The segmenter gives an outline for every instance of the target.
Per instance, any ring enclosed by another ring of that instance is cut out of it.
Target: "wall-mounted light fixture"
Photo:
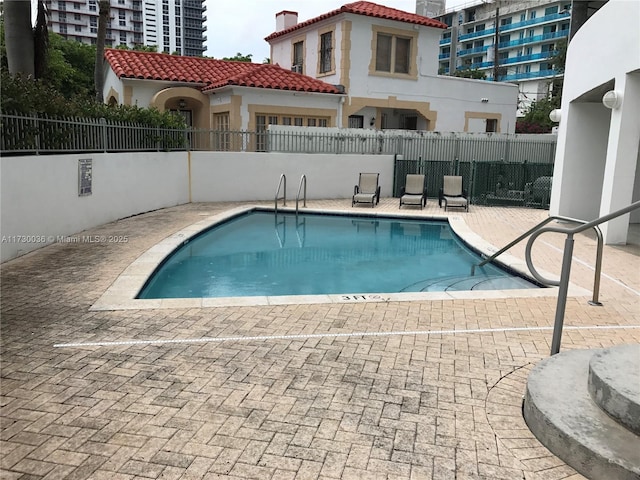
[[[610,109],[616,109],[620,107],[622,103],[622,95],[619,91],[612,90],[605,93],[602,98],[602,102],[604,106]]]
[[[374,126],[375,124],[375,117],[371,117],[370,122],[370,126]]]
[[[186,101],[184,99],[180,99],[178,103],[180,109],[184,109],[186,106]]]
[[[489,99],[487,98],[482,98],[481,101],[483,103],[488,103],[489,101]]]
[[[552,122],[559,123],[561,119],[561,110],[559,109],[553,109],[549,114],[549,118]]]

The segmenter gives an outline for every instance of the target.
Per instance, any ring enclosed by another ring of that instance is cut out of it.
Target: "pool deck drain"
[[[468,480],[509,479],[583,479],[539,443],[525,425],[520,409],[529,370],[549,353],[556,299],[551,288],[548,296],[497,298],[484,291],[484,298],[424,298],[406,301],[354,301],[343,303],[232,306],[213,308],[195,306],[118,310],[90,309],[132,262],[164,239],[200,221],[250,204],[212,203],[172,207],[100,226],[82,234],[128,236],[128,244],[54,244],[2,265],[0,421],[0,476],[4,479],[86,478],[97,479],[173,478],[206,479],[447,479]],[[599,307],[588,305],[590,294],[568,298],[561,350],[640,343],[640,247],[605,246]],[[543,210],[471,206],[470,213],[446,215],[463,219],[469,230],[492,246],[501,246],[548,216]],[[596,240],[587,232],[576,236],[571,282],[588,292],[592,287]],[[533,249],[534,263],[539,269],[558,273],[564,237],[546,233]],[[370,212],[370,208],[350,209],[350,199],[307,201],[309,208]],[[397,199],[383,198],[374,211],[384,214],[398,212]],[[410,212],[415,215],[444,216],[431,198],[424,209]],[[507,252],[520,262],[524,257],[524,244]]]

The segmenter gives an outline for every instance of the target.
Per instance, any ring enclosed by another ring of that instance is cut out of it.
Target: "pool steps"
[[[523,404],[524,418],[531,431],[548,449],[581,474],[590,479],[639,480],[640,475],[640,346],[636,344],[591,350],[571,350],[557,354],[538,363],[529,375]]]

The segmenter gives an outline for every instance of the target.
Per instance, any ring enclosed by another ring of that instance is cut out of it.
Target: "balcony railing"
[[[499,77],[499,81],[507,82],[517,80],[537,79],[541,78],[554,77],[562,74],[557,70],[549,69],[542,70],[536,71],[511,74]],[[494,77],[488,77],[487,80],[492,80]]]
[[[474,54],[486,52],[493,45],[484,45],[486,46],[472,48],[470,49],[461,50],[457,52],[457,56],[461,57],[463,56],[472,55]]]
[[[515,23],[503,25],[499,27],[499,32],[506,32],[526,27],[555,21],[561,19],[570,19],[570,14],[556,13],[537,18]],[[463,41],[474,38],[495,34],[495,28],[490,28],[485,30],[459,35],[458,37],[458,41]]]
[[[559,30],[561,31],[546,33],[539,35],[525,37],[507,42],[503,42],[498,44],[499,49],[500,49],[541,42],[548,40],[565,37],[569,35],[569,30]]]
[[[570,18],[570,13],[568,12],[566,13],[558,13],[546,15],[545,16],[527,20],[515,23],[509,24],[504,25],[500,27],[500,31],[504,32],[525,27],[551,22],[564,19],[569,20]]]

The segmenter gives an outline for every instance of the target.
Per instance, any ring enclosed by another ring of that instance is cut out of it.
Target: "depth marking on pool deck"
[[[554,328],[548,325],[543,327],[518,327],[490,329],[438,330],[373,332],[333,333],[254,336],[220,337],[211,337],[164,340],[138,340],[120,341],[86,342],[54,344],[53,348],[76,347],[89,347],[151,345],[209,343],[218,343],[230,341],[254,341],[283,340],[325,338],[387,336],[420,335],[448,335],[482,333],[539,331],[550,331]],[[566,326],[562,330],[603,330],[626,329],[638,329],[640,325],[608,326]]]

